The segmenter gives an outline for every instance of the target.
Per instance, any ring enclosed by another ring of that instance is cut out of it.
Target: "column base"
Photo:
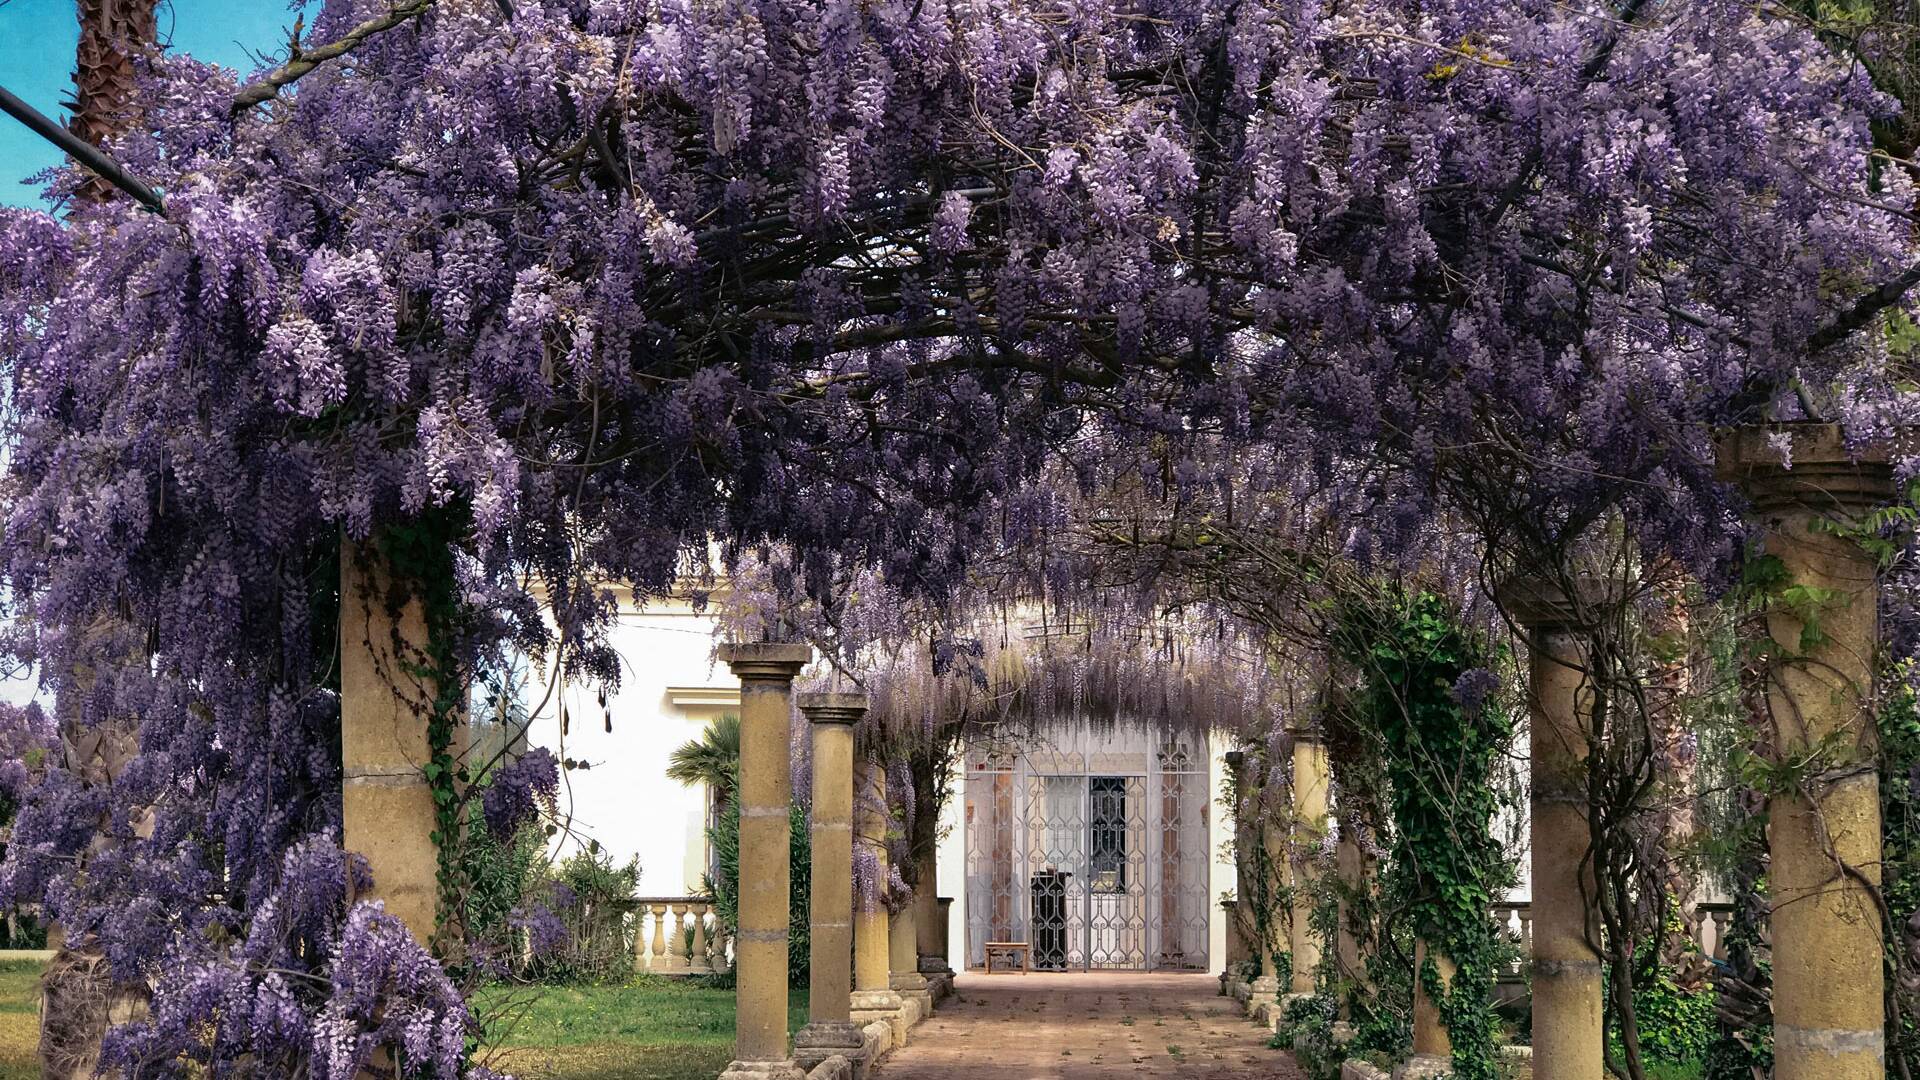
[[[831,1057],[845,1058],[851,1064],[853,1078],[864,1077],[866,1070],[866,1039],[861,1026],[850,1021],[809,1022],[794,1035],[794,1059],[797,1066],[810,1074]]]
[[[1249,986],[1247,997],[1244,999],[1247,1015],[1263,1022],[1268,1022],[1266,1017],[1262,1015],[1262,1009],[1269,1009],[1278,1002],[1279,984],[1277,978],[1270,976],[1262,976],[1255,979]]]
[[[1431,1080],[1450,1076],[1452,1072],[1451,1059],[1418,1054],[1395,1068],[1391,1080]]]
[[[953,993],[953,977],[947,974],[936,973],[927,975],[928,989],[932,1004],[937,1005]]]
[[[919,973],[927,979],[932,997],[932,1001],[935,1005],[951,994],[954,974],[944,956],[922,955],[919,959]]]
[[[793,1060],[777,1061],[732,1061],[720,1075],[720,1080],[806,1080],[806,1075]]]
[[[902,998],[918,1007],[918,1018],[930,1015],[932,1011],[933,998],[930,983],[927,977],[916,971],[893,973],[890,978],[890,985]]]
[[[861,1074],[852,1061],[840,1055],[832,1055],[807,1072],[807,1080],[861,1080]]]
[[[850,1012],[852,1021],[863,1026],[878,1021],[886,1022],[891,1031],[893,1048],[906,1046],[908,1029],[919,1019],[918,1005],[889,989],[882,991],[853,991],[850,1001]]]

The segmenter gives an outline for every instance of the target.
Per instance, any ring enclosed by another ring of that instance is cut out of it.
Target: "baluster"
[[[706,903],[697,902],[690,905],[693,922],[693,932],[689,962],[689,971],[694,974],[710,974],[714,969],[707,956],[708,942],[706,924],[709,907]]]
[[[1516,912],[1520,923],[1520,942],[1523,956],[1529,959],[1532,957],[1532,936],[1531,925],[1532,919],[1530,906],[1518,908]]]
[[[727,928],[721,923],[716,913],[714,932],[712,940],[712,966],[715,973],[724,974],[732,970],[732,962],[729,955],[730,939]]]
[[[1714,939],[1710,955],[1714,960],[1725,961],[1727,956],[1727,933],[1731,912],[1723,909],[1714,909],[1708,913],[1714,929]]]
[[[1491,907],[1499,939],[1517,944],[1518,940],[1518,933],[1513,921],[1515,913],[1514,906],[1507,904],[1497,904]],[[1507,978],[1508,972],[1504,968],[1496,974],[1496,978]]]
[[[649,970],[657,973],[664,972],[667,964],[666,955],[665,926],[666,905],[655,903],[648,906],[653,917],[653,931],[649,964]]]
[[[642,902],[636,906],[633,913],[634,947],[634,971],[639,972],[647,970],[649,945],[646,932],[647,906]]]
[[[687,947],[684,931],[684,922],[688,907],[684,901],[671,904],[671,917],[668,929],[668,954],[666,970],[669,974],[685,974],[688,970]]]

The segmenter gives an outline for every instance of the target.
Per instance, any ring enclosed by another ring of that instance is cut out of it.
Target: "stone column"
[[[1290,932],[1292,959],[1291,995],[1313,995],[1320,962],[1321,945],[1312,932],[1311,915],[1315,902],[1315,886],[1319,875],[1318,848],[1326,829],[1330,772],[1326,742],[1317,730],[1302,728],[1294,732],[1292,797],[1294,840],[1291,853],[1299,857],[1298,865],[1289,862],[1294,884]]]
[[[373,891],[364,899],[378,899],[424,944],[434,938],[438,902],[435,800],[423,769],[431,758],[427,718],[438,689],[414,674],[429,649],[428,632],[420,600],[395,586],[377,549],[346,539],[341,549],[340,612],[343,847],[366,858],[373,877]]]
[[[777,643],[728,643],[718,653],[741,681],[740,809],[738,934],[735,940],[737,980],[736,1058],[722,1075],[730,1080],[797,1080],[804,1076],[789,1055],[787,1041],[789,891],[790,887],[790,726],[792,681],[813,656],[809,645]]]
[[[1357,835],[1357,823],[1343,818],[1337,853],[1337,872],[1342,886],[1338,922],[1337,959],[1341,979],[1359,983],[1366,979],[1365,962],[1361,949],[1361,939],[1354,929],[1354,921],[1358,917],[1348,896],[1370,889],[1368,860]],[[1342,1000],[1343,1019],[1348,1005]]]
[[[1286,891],[1291,879],[1288,858],[1288,831],[1282,824],[1264,823],[1257,830],[1261,850],[1265,856],[1266,894],[1269,900],[1264,916],[1267,923],[1266,932],[1257,943],[1261,972],[1251,985],[1248,1006],[1249,1013],[1257,1017],[1266,1009],[1269,1019],[1277,1019],[1277,1007],[1280,994],[1289,987],[1283,986],[1278,977],[1277,959],[1283,945],[1290,947],[1290,912],[1278,900]],[[1255,912],[1256,929],[1262,913]]]
[[[942,926],[938,895],[937,844],[930,844],[919,856],[918,883],[915,896],[917,941],[917,969],[931,980],[952,974],[942,945]]]
[[[1879,640],[1877,570],[1872,556],[1832,527],[1857,525],[1871,510],[1889,504],[1894,493],[1888,448],[1870,448],[1851,458],[1835,425],[1785,424],[1739,429],[1719,445],[1722,475],[1740,482],[1764,531],[1764,554],[1780,561],[1789,585],[1820,590],[1811,608],[1775,601],[1767,615],[1769,635],[1777,646],[1766,693],[1778,752],[1791,759],[1811,756],[1812,747],[1831,748],[1797,791],[1771,799],[1769,827],[1775,1078],[1779,1080],[1879,1080],[1884,1077],[1882,921],[1874,896],[1881,879],[1881,829],[1874,725],[1870,710],[1874,655]],[[1790,441],[1790,469],[1772,443],[1782,436]],[[1817,619],[1817,633],[1807,634],[1809,618]]]
[[[861,1025],[885,1020],[894,1046],[904,1044],[909,1022],[902,997],[892,988],[889,915],[883,895],[855,896],[854,937],[854,989],[850,1000],[852,1020]],[[861,860],[867,863],[873,873],[876,893],[884,893],[890,871],[886,843],[887,823],[885,770],[877,763],[861,757],[855,768],[855,840]]]
[[[864,1067],[863,1034],[851,1018],[853,919],[852,847],[854,726],[868,708],[865,694],[823,693],[799,695],[798,703],[812,727],[812,782],[809,1022],[794,1036],[795,1062],[808,1072],[837,1054]]]
[[[1587,855],[1591,845],[1586,782],[1593,692],[1584,669],[1579,633],[1581,606],[1548,580],[1527,579],[1507,585],[1500,602],[1528,635],[1531,772],[1530,776],[1530,826],[1532,870],[1532,1016],[1534,1061],[1541,1075],[1572,1080],[1602,1080],[1604,1073],[1604,1030],[1601,958],[1591,943],[1599,938],[1590,898],[1597,895]]]
[[[889,929],[890,986],[912,1007],[916,1020],[930,1014],[932,1005],[929,981],[919,970],[918,947],[918,894],[908,904],[890,916]]]
[[[1418,941],[1415,950],[1413,1017],[1413,1056],[1395,1069],[1394,1080],[1424,1080],[1452,1075],[1452,1048],[1449,1033],[1438,1006],[1427,992],[1421,974],[1430,955],[1443,985],[1449,987],[1456,968],[1449,958],[1437,953],[1430,953],[1426,942]],[[1543,1072],[1542,1078],[1551,1075]]]

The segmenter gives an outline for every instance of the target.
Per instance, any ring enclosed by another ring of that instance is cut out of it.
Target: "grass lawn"
[[[36,961],[8,961],[0,964],[0,1080],[37,1080],[40,1075],[37,1062],[38,1024],[37,1015],[38,981],[42,965]]]
[[[500,987],[481,992],[473,1004],[489,1025],[490,1042],[498,1042],[485,1061],[494,1067],[533,1080],[710,1080],[731,1060],[735,1007],[733,992],[639,975],[627,985],[599,987]],[[806,994],[798,989],[790,997],[790,1028],[796,1030],[805,1022]]]

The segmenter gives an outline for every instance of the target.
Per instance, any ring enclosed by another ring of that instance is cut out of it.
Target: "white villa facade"
[[[938,894],[949,898],[947,938],[952,966],[979,967],[987,940],[1031,942],[1035,968],[1058,970],[1181,970],[1220,973],[1226,962],[1227,921],[1219,900],[1233,888],[1230,828],[1216,798],[1229,737],[1161,739],[1143,730],[1063,736],[1055,746],[969,747],[940,826]],[[528,740],[588,766],[564,772],[562,795],[569,849],[594,840],[619,863],[638,858],[642,897],[687,897],[700,894],[709,863],[707,791],[687,787],[665,776],[674,749],[701,736],[710,721],[739,709],[739,684],[713,655],[715,619],[679,598],[622,611],[611,642],[622,658],[622,682],[602,707],[595,689],[571,686],[558,694],[563,710],[549,702],[534,718]]]

